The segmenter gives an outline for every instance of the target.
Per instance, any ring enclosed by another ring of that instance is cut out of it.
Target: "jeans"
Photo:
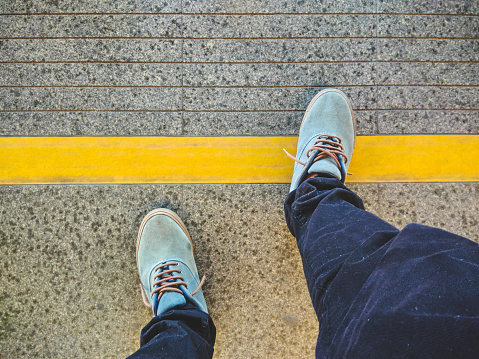
[[[316,348],[316,358],[479,358],[479,245],[467,239],[439,229],[411,223],[401,231],[374,215],[365,211],[361,199],[335,178],[315,177],[307,180],[287,196],[285,203],[286,223],[297,242],[311,299],[319,321],[319,333]],[[215,329],[210,317],[191,306],[187,309],[178,309],[154,319],[142,331],[140,350],[130,357],[136,358],[147,352],[149,358],[210,358],[213,351]]]

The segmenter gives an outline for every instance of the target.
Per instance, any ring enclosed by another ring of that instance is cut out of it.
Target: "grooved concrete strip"
[[[105,16],[91,15],[67,15],[63,16],[53,15],[34,15],[30,16],[16,15],[11,16],[4,16],[0,18],[0,27],[6,29],[2,36],[6,38],[15,37],[37,38],[52,37],[181,37],[182,33],[180,15],[109,15]]]
[[[449,62],[457,60],[467,62],[479,60],[479,45],[477,40],[445,39],[350,39],[346,38],[334,39],[323,38],[318,39],[239,39],[123,39],[10,39],[0,40],[0,62],[89,62],[93,61],[106,62],[197,62],[307,62],[305,63],[328,61],[342,62],[347,61],[444,61]],[[183,45],[184,53],[180,53]]]
[[[174,112],[137,112],[133,113],[115,112],[93,112],[71,111],[53,112],[0,112],[0,135],[9,136],[71,136],[75,135],[84,136],[109,136],[121,134],[128,136],[162,136],[166,135],[177,136],[181,135],[192,136],[217,136],[232,135],[236,136],[251,135],[297,135],[303,115],[302,111],[264,112],[255,112],[251,113],[243,112],[186,113]],[[355,116],[358,134],[372,134],[376,132],[377,111],[356,111]],[[474,121],[473,117],[463,126],[468,126],[469,122]],[[471,132],[470,127],[466,127],[466,134]],[[447,131],[447,125],[443,131]]]
[[[205,113],[183,113],[184,124],[184,135],[195,136],[207,136],[211,135],[222,136],[262,135],[269,136],[289,134],[290,135],[297,135],[304,114],[300,111],[284,111],[280,112],[255,112],[251,113],[239,112],[227,113],[223,112]],[[355,111],[356,129],[358,134],[371,134],[376,133],[376,112],[372,111]]]
[[[8,40],[0,40],[0,61],[7,62],[49,62],[53,61],[60,62],[87,62],[91,61],[96,62],[100,61],[117,62],[180,62],[182,57],[181,50],[181,40],[167,39],[73,39],[13,39]]]
[[[439,110],[418,110],[410,111],[394,110],[392,111],[378,111],[378,132],[381,133],[439,133],[479,133],[479,111],[467,111],[453,110],[449,111]]]
[[[0,95],[3,99],[3,106],[1,110],[68,110],[72,111],[81,110],[161,110],[165,111],[178,110],[181,105],[181,91],[176,88],[57,88],[51,88],[0,88]]]
[[[198,1],[194,0],[187,0],[183,2],[183,12],[188,13],[307,13],[367,13],[374,12],[376,8],[376,0],[361,0],[353,2],[346,0],[327,0],[319,2],[314,0],[295,0],[291,1],[285,0],[269,0],[265,1],[259,0],[229,0],[225,1],[219,0],[202,0]]]
[[[49,63],[17,64],[0,64],[0,85],[5,86],[156,86],[181,86],[183,77],[183,85],[188,87],[198,86],[326,86],[333,83],[345,85],[374,85],[372,70],[376,65],[372,64],[342,63],[300,64],[188,64],[146,63],[142,64],[120,63],[84,63],[80,64],[62,63]],[[458,76],[461,71],[466,64],[456,64]]]
[[[437,1],[423,0],[378,0],[377,7],[377,12],[394,13],[414,13],[421,14],[425,13],[440,14],[477,14],[479,7],[476,1],[452,0],[441,0]]]
[[[0,86],[154,86],[182,86],[182,77],[184,87],[214,86],[241,86],[245,87],[256,86],[297,86],[302,87],[335,86],[408,85],[412,83],[419,85],[448,85],[475,86],[479,85],[479,72],[475,63],[418,63],[391,62],[387,63],[328,63],[276,64],[267,63],[253,64],[232,63],[224,64],[213,64],[125,63],[0,63]]]
[[[377,45],[379,49],[377,59],[385,61],[477,61],[479,60],[479,41],[473,40],[439,39],[441,40],[429,39],[377,39]]]
[[[286,39],[243,39],[239,40],[221,39],[214,39],[208,40],[202,39],[184,40],[184,61],[191,62],[307,62],[330,61],[372,61],[375,57],[375,39],[328,39],[297,39],[293,41]]]
[[[4,16],[0,18],[0,27],[6,30],[2,34],[3,38],[20,37],[116,37],[221,38],[233,38],[270,37],[274,38],[309,37],[422,37],[445,38],[477,38],[479,34],[479,16],[453,16],[377,15],[340,14],[330,15],[183,15],[179,14],[161,15],[129,15],[123,14],[102,16],[94,15],[42,15],[28,16],[18,15]]]
[[[477,38],[479,35],[479,17],[475,16],[438,16],[434,15],[424,16],[402,15],[380,15],[378,19],[378,36],[383,37],[424,37],[447,38]]]
[[[133,113],[117,112],[85,112],[75,111],[69,112],[0,112],[0,135],[7,136],[77,136],[112,136],[120,133],[126,136],[154,135],[161,136],[177,136],[182,135],[182,114],[175,112],[142,112]]]
[[[21,110],[25,111],[38,110],[67,110],[71,111],[92,110],[142,110],[171,111],[175,110],[196,111],[266,111],[271,110],[290,111],[294,110],[301,111],[321,88],[296,88],[292,87],[272,88],[251,88],[246,90],[242,88],[185,88],[181,91],[177,88],[68,88],[46,87],[48,88],[0,88],[2,103],[1,111]],[[350,97],[355,109],[478,109],[478,87],[394,87],[364,87],[344,87],[340,88]]]
[[[418,85],[462,85],[475,86],[479,85],[479,71],[477,71],[478,63],[441,63],[417,62],[413,63],[397,62],[389,62],[387,63],[374,63],[372,70],[375,77],[375,83],[378,85],[409,85],[413,84]]]
[[[81,1],[73,0],[65,0],[60,2],[48,0],[22,0],[24,1],[6,2],[0,3],[0,12],[7,14],[42,14],[49,13],[53,14],[72,13],[95,13],[99,14],[106,13],[176,13],[181,12],[181,0],[150,0],[146,1],[128,0],[117,1],[115,0],[85,0]]]
[[[247,135],[297,135],[303,116],[303,112],[261,112],[247,113],[243,112],[233,113],[228,112],[198,113],[143,112],[133,113],[111,112],[102,113],[90,112],[50,112],[24,112],[18,113],[0,112],[0,119],[3,126],[0,130],[0,135],[9,136],[21,135],[32,136],[78,135],[83,136],[114,135],[118,134],[135,136],[150,135],[192,136]],[[378,130],[380,134],[446,133],[457,133],[472,134],[479,133],[479,111],[443,110],[368,110],[355,112],[355,116],[358,135],[376,134],[376,120],[379,126]]]
[[[305,108],[320,88],[283,88],[253,88],[246,91],[241,88],[184,88],[184,92],[183,102],[184,110],[205,111],[217,110],[222,111],[266,111],[271,109],[285,111],[296,110],[300,111]],[[350,98],[356,109],[367,109],[374,108],[376,100],[375,101],[376,88],[358,87],[349,88],[341,88]]]
[[[404,13],[461,14],[477,14],[479,6],[475,1],[453,0],[444,1],[416,0],[362,0],[353,2],[348,0],[327,0],[319,2],[315,0],[296,0],[292,1],[282,0],[230,0],[226,1],[218,0],[185,1],[175,0],[170,1],[158,0],[143,2],[129,0],[120,2],[116,1],[86,0],[81,2],[70,0],[59,3],[46,0],[27,0],[20,2],[5,2],[0,4],[0,12],[5,14],[18,13],[28,14],[57,13],[122,13],[126,12],[139,13],[177,13],[181,12],[188,13],[344,13],[371,13],[375,12],[384,13]]]

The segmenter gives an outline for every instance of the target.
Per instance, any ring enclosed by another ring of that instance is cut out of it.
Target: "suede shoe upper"
[[[294,169],[290,192],[297,188],[302,181],[311,173],[324,173],[335,177],[344,182],[351,159],[355,141],[355,126],[351,104],[345,95],[340,90],[328,89],[318,93],[310,103],[305,113],[299,134],[296,158],[290,156],[296,161]]]
[[[187,230],[180,218],[173,212],[166,209],[158,209],[149,213],[142,222],[137,240],[137,261],[142,290],[143,299],[146,306],[151,306],[154,315],[159,315],[171,309],[185,305],[187,300],[194,304],[201,310],[207,313],[206,301],[200,288],[203,283],[199,278],[193,254],[192,244]]]

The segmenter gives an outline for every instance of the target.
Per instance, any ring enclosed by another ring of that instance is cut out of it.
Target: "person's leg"
[[[305,276],[313,305],[319,319],[319,332],[317,348],[318,357],[324,357],[337,331],[339,324],[346,314],[352,302],[375,267],[376,263],[384,252],[384,245],[399,232],[396,228],[385,222],[376,216],[364,210],[362,200],[355,194],[349,190],[336,178],[324,177],[314,177],[303,182],[298,189],[289,194],[285,203],[286,220],[291,233],[295,236],[302,259]]]
[[[317,357],[355,358],[360,357],[376,358],[393,357],[403,358],[420,357],[473,357],[479,353],[479,245],[469,240],[438,229],[412,224],[400,231],[372,214],[363,210],[361,200],[336,179],[324,177],[317,177],[306,180],[297,190],[290,193],[285,204],[287,223],[292,233],[297,239],[309,291],[319,322],[319,332],[317,346]]]
[[[202,293],[201,287],[203,283],[199,278],[193,255],[191,239],[181,219],[174,213],[166,209],[158,209],[149,213],[141,223],[137,243],[137,261],[141,285],[141,291],[145,305],[152,308],[154,318],[142,329],[139,350],[128,358],[212,358],[216,331],[212,320],[208,313],[205,300]]]
[[[143,329],[141,333],[140,344],[140,349],[127,358],[212,358],[216,331],[210,316],[193,305],[188,303],[184,307],[172,310],[162,315],[154,317]]]
[[[355,358],[416,357],[471,357],[479,354],[479,305],[476,299],[479,295],[479,246],[469,240],[438,229],[417,225],[410,225],[400,231],[364,209],[360,198],[343,185],[346,169],[344,155],[348,156],[348,144],[344,142],[344,151],[337,151],[336,160],[340,160],[337,173],[331,173],[329,164],[323,167],[324,158],[316,162],[306,156],[313,136],[306,136],[300,131],[298,158],[305,167],[296,166],[290,193],[285,202],[286,220],[291,233],[296,237],[311,298],[319,320],[319,332],[317,346],[317,357]],[[331,122],[343,120],[342,128],[351,131],[344,123],[348,124],[346,105],[336,98],[336,103],[323,97],[319,103],[310,105],[311,111],[306,113],[304,123],[308,124],[312,113],[318,117],[312,121],[321,122],[321,117],[331,127]],[[317,106],[330,107],[332,102],[335,107],[342,106],[344,110],[318,110]],[[324,153],[320,143],[310,157]],[[331,134],[342,138],[338,128],[330,128]],[[327,132],[319,128],[316,137]],[[305,179],[309,174],[317,177]]]

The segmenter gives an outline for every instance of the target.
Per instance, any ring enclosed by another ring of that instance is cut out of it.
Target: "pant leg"
[[[160,316],[154,317],[142,330],[140,340],[140,349],[127,358],[131,359],[144,358],[163,358],[190,358],[195,359],[212,358],[216,333],[216,329],[210,316],[202,311],[192,304],[188,303],[183,307],[169,311]]]
[[[319,323],[319,332],[316,353],[317,358],[436,358],[479,357],[479,248],[477,244],[462,237],[435,228],[412,224],[400,231],[376,216],[363,210],[362,200],[335,178],[315,177],[306,181],[295,191],[289,194],[285,203],[286,220],[291,233],[296,237],[303,264],[307,284]]]

